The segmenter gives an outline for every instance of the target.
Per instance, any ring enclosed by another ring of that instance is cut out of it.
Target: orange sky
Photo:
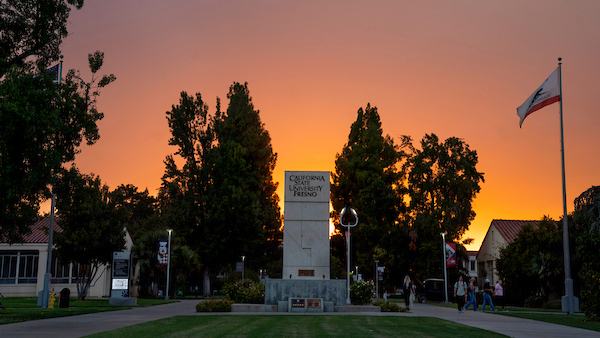
[[[516,109],[557,66],[557,57],[563,57],[563,97],[568,211],[573,211],[573,199],[593,185],[599,185],[600,149],[598,83],[600,76],[600,2],[596,1],[278,1],[227,1],[87,0],[82,10],[71,12],[68,29],[70,34],[63,44],[65,68],[79,68],[86,77],[87,54],[96,50],[105,52],[104,73],[114,73],[118,80],[102,91],[98,107],[106,116],[99,124],[101,137],[96,146],[83,147],[75,162],[82,172],[98,174],[111,188],[130,183],[155,194],[164,171],[163,158],[175,150],[167,144],[170,134],[164,113],[177,103],[180,91],[200,92],[213,113],[217,95],[227,106],[226,94],[233,81],[248,82],[251,96],[269,133],[278,158],[274,179],[282,182],[285,170],[334,170],[335,155],[342,150],[358,109],[370,103],[378,108],[385,133],[395,138],[408,134],[417,142],[428,132],[443,138],[454,136],[462,138],[479,154],[479,171],[485,172],[485,182],[473,205],[477,215],[466,236],[476,239],[469,249],[477,251],[492,219],[540,219],[544,214],[558,219],[562,213],[559,107],[557,103],[529,116],[519,130]]]

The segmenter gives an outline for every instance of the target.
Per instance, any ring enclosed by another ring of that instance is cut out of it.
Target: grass
[[[45,309],[37,307],[37,297],[5,297],[0,300],[7,309],[0,309],[0,324],[6,324],[34,320],[68,316],[125,309],[131,307],[115,306],[108,305],[108,299],[92,299],[81,301],[74,299],[69,300],[69,308],[51,308]],[[165,304],[165,300],[155,299],[137,299],[139,307],[158,305]],[[55,302],[55,306],[59,305]]]
[[[242,315],[238,316],[222,315],[209,316],[179,316],[136,325],[116,330],[95,334],[87,337],[123,337],[142,336],[146,338],[157,337],[194,337],[198,336],[213,337],[334,337],[342,336],[351,337],[441,337],[462,336],[481,337],[507,337],[500,334],[443,320],[436,318],[420,317],[341,316],[332,316],[322,315],[312,316],[300,315],[296,316],[256,315]]]
[[[588,319],[583,315],[571,315],[552,313],[535,313],[513,312],[494,312],[494,314],[497,314],[515,317],[522,318],[551,323],[564,325],[574,327],[596,331],[600,331],[600,322],[596,321],[592,321]]]

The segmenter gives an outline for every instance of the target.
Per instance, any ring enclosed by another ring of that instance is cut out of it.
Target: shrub
[[[394,303],[386,302],[379,301],[374,304],[380,307],[382,312],[407,312],[408,310],[407,308],[398,306],[398,305]]]
[[[374,285],[373,281],[358,280],[350,286],[350,296],[352,304],[358,305],[362,305],[366,304],[371,303],[372,295],[373,295]]]
[[[251,280],[246,280],[242,281],[240,280],[235,282],[224,286],[223,291],[227,298],[237,303],[249,303],[260,304],[264,303],[265,290],[265,286],[261,283],[257,283]]]
[[[233,301],[226,299],[222,299],[220,300],[213,300],[201,302],[196,305],[197,312],[231,312],[231,305]]]
[[[560,299],[556,299],[547,302],[542,305],[541,308],[546,309],[561,309],[562,307],[562,303]]]
[[[539,308],[543,305],[545,301],[544,297],[538,296],[531,296],[525,300],[525,307],[530,308]]]
[[[581,293],[581,309],[586,315],[589,319],[597,321],[600,320],[600,274],[593,272],[585,272],[584,275],[586,283],[586,287]]]

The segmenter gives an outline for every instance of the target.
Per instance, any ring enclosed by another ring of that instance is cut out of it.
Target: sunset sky
[[[443,139],[455,136],[463,139],[479,156],[478,170],[485,174],[485,182],[474,203],[476,217],[466,235],[476,240],[468,249],[477,251],[492,219],[536,220],[547,214],[557,220],[562,214],[562,197],[559,104],[554,104],[528,116],[520,130],[516,109],[556,69],[558,56],[563,58],[563,101],[568,212],[573,210],[573,199],[592,186],[600,184],[600,98],[600,1],[526,1],[227,1],[87,0],[82,10],[72,10],[63,49],[65,69],[76,68],[88,79],[87,54],[99,50],[106,54],[102,73],[114,73],[118,80],[103,90],[98,106],[106,117],[99,123],[101,139],[92,147],[83,146],[75,162],[83,173],[96,173],[111,188],[130,183],[155,195],[160,185],[166,156],[176,149],[167,145],[170,134],[164,113],[178,102],[180,91],[199,92],[214,113],[217,95],[227,107],[226,95],[232,82],[248,82],[253,102],[271,136],[274,150],[279,153],[274,178],[281,183],[286,170],[334,171],[334,158],[343,148],[358,109],[369,103],[378,108],[384,132],[398,141],[401,135],[410,135],[416,143],[427,133],[434,133]],[[283,201],[283,183],[278,192]]]

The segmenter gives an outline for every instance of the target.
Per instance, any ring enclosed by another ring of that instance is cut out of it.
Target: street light
[[[379,261],[377,260],[375,260],[376,267],[375,271],[376,285],[376,301],[379,301],[379,287],[378,289],[379,273],[378,265]]]
[[[244,281],[245,275],[245,256],[241,256],[242,258],[243,267],[242,268],[242,281]]]
[[[442,248],[443,260],[444,280],[444,288],[445,304],[449,304],[448,297],[447,284],[448,286],[447,279],[447,267],[446,263],[445,242],[445,236],[448,232],[443,232],[439,234],[442,236]]]
[[[349,210],[353,215],[355,219],[355,223],[351,224],[352,223],[344,224],[343,221],[343,217],[346,212],[347,207],[344,207],[340,214],[340,225],[341,225],[347,228],[347,285],[347,298],[346,303],[351,305],[350,294],[350,235],[351,233],[350,228],[356,226],[358,223],[358,216],[356,212],[353,208],[349,208]]]
[[[172,252],[171,245],[171,241],[172,233],[173,229],[167,229],[168,235],[168,257],[167,272],[166,291],[165,301],[169,301],[169,289],[170,269],[170,264]]]

